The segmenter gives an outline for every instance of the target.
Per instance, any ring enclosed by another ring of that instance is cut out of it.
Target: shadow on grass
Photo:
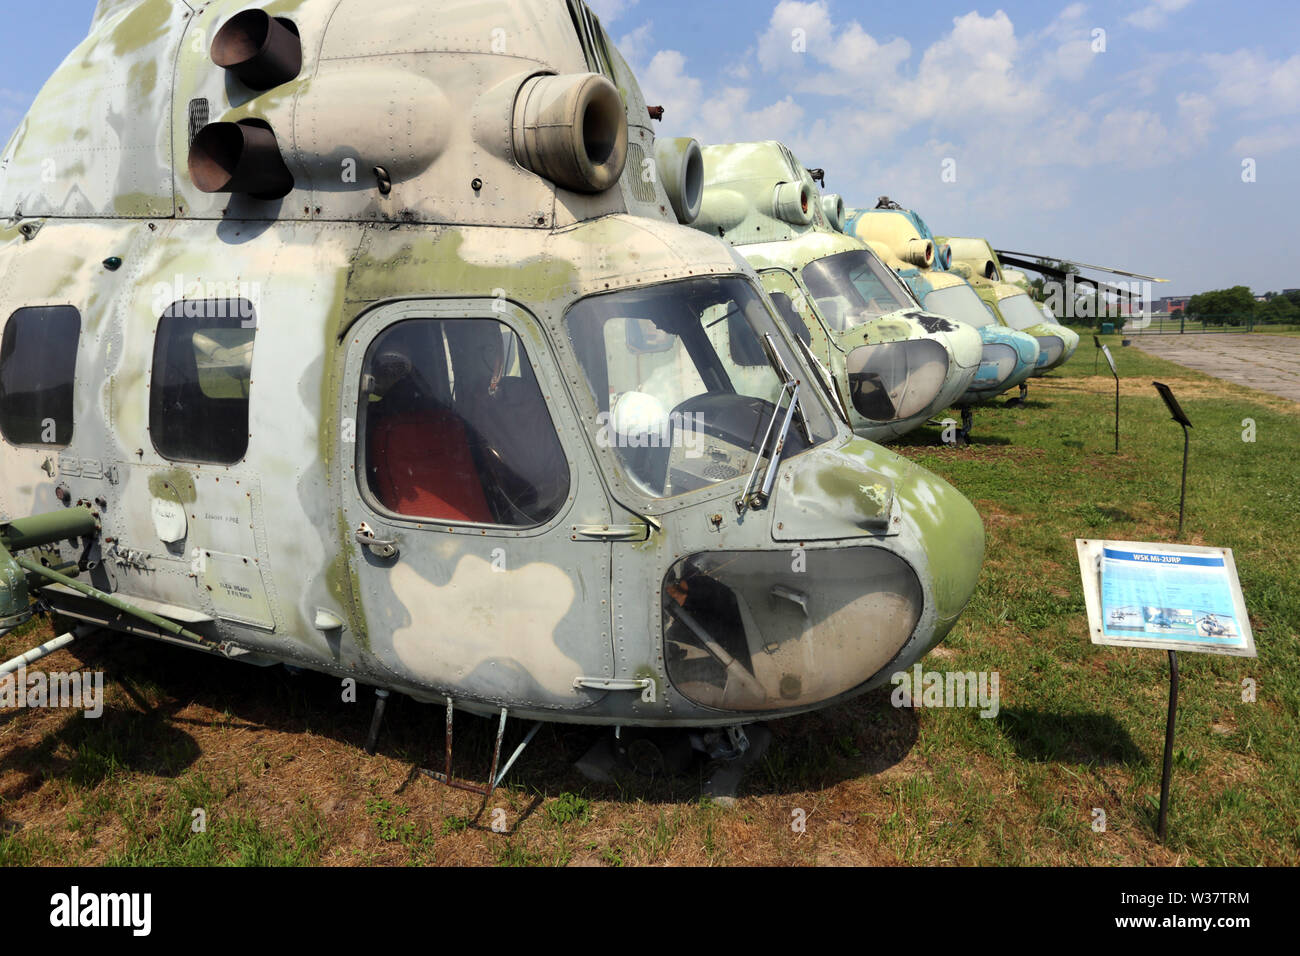
[[[942,433],[932,428],[917,429],[891,441],[889,445],[897,447],[943,449],[941,448],[955,447],[942,440]],[[999,435],[981,433],[979,420],[977,417],[969,442],[969,446],[1010,446],[1014,440]]]
[[[13,800],[52,777],[88,788],[119,772],[171,777],[180,775],[207,750],[220,745],[213,732],[236,729],[326,737],[347,750],[361,751],[369,727],[374,697],[368,688],[357,687],[356,702],[343,701],[338,678],[312,672],[291,673],[280,667],[256,667],[152,642],[112,637],[87,639],[70,650],[83,667],[104,670],[106,701],[101,719],[63,714],[53,727],[47,720],[0,751],[0,769],[20,769],[24,778],[0,796]],[[801,792],[880,772],[902,760],[916,743],[918,728],[914,711],[892,708],[887,687],[822,711],[770,722],[773,737],[765,757],[750,768],[740,785],[740,793]],[[678,776],[649,778],[628,771],[611,784],[593,784],[573,766],[609,728],[548,722],[520,757],[503,785],[530,794],[570,791],[630,802],[689,803],[701,798],[707,762],[699,759]],[[379,755],[406,763],[410,772],[403,787],[440,785],[417,773],[415,768],[444,769],[444,707],[393,694],[376,744]],[[490,766],[498,721],[456,711],[453,774],[457,780],[482,784]],[[529,724],[511,719],[502,746],[503,763],[520,742]]]
[[[996,718],[999,729],[1015,748],[1017,755],[1023,759],[1039,762],[1055,762],[1097,765],[1138,764],[1146,762],[1146,756],[1134,743],[1125,728],[1110,715],[1099,713],[1060,713],[1018,708],[1005,708]]]
[[[55,727],[6,750],[0,758],[0,774],[13,769],[21,774],[0,795],[10,801],[38,788],[45,778],[62,778],[79,787],[91,788],[117,773],[132,772],[171,778],[179,776],[197,760],[202,751],[194,737],[170,723],[167,713],[153,710],[143,712],[128,707],[107,705],[99,717],[91,718],[78,711],[63,714]]]

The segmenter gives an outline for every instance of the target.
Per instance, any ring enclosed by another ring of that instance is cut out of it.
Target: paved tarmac
[[[1300,403],[1300,337],[1246,333],[1140,334],[1131,335],[1132,344],[1151,354],[1228,381],[1258,389]]]

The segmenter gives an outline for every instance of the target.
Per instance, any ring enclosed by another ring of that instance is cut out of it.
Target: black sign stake
[[[1096,348],[1094,364],[1094,375],[1097,375],[1099,361],[1101,354],[1101,350],[1102,344],[1097,334],[1093,334],[1094,342]]]
[[[1116,393],[1115,400],[1115,452],[1118,456],[1119,450],[1119,428],[1120,406],[1120,379],[1115,362],[1107,345],[1101,345],[1101,352],[1106,358],[1109,366],[1115,379]]]
[[[1179,680],[1177,656],[1175,651],[1169,649],[1168,654],[1170,669],[1170,686],[1161,787],[1161,792],[1157,832],[1161,844],[1165,841],[1170,784],[1172,771],[1173,751]]]
[[[1180,504],[1178,538],[1182,537],[1184,524],[1187,474],[1188,466],[1190,435],[1189,429],[1193,426],[1168,386],[1159,382],[1152,382],[1161,396],[1175,421],[1182,426],[1185,438],[1180,496]]]

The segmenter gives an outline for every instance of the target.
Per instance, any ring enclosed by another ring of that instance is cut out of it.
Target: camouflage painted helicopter
[[[811,173],[778,141],[705,146],[704,151],[704,197],[695,227],[732,243],[758,272],[764,286],[800,342],[822,385],[860,436],[882,440],[898,436],[922,424],[965,394],[979,369],[981,345],[977,331],[967,325],[924,311],[906,285],[863,243],[843,233],[843,199],[833,194],[821,196]]]
[[[991,399],[1024,382],[1035,369],[1041,349],[1033,336],[1002,326],[965,279],[946,269],[951,260],[951,247],[936,246],[924,221],[917,214],[882,196],[874,209],[850,209],[846,215],[845,232],[867,243],[904,280],[927,310],[947,316],[977,328],[984,346],[979,369],[967,392],[955,402],[962,412],[961,438],[969,440],[974,404]]]
[[[88,36],[50,79],[0,157],[0,633],[45,608],[65,618],[261,665],[283,662],[378,687],[371,746],[388,691],[446,705],[448,784],[454,709],[500,719],[487,793],[510,766],[497,767],[507,716],[591,724],[714,728],[741,751],[746,723],[821,708],[885,682],[944,637],[972,594],[984,554],[980,516],[949,484],[847,428],[745,262],[724,242],[681,224],[698,210],[702,156],[693,141],[656,142],[640,87],[596,18],[579,0],[305,0],[252,7],[246,1],[101,0]],[[25,655],[27,662],[73,639],[75,631]]]
[[[951,269],[967,274],[968,279],[1005,325],[1029,333],[1040,339],[1043,350],[1035,375],[1039,375],[1068,361],[1077,349],[1079,338],[1078,334],[1056,322],[1046,322],[1043,314],[1029,294],[1027,282],[1008,281],[998,254],[984,238],[942,238],[938,241],[947,242],[953,250]]]

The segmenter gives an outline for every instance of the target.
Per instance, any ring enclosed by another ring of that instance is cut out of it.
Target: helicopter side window
[[[799,287],[791,274],[783,269],[768,269],[759,272],[759,278],[777,313],[789,330],[806,345],[812,345],[811,329],[819,322],[810,307],[808,298]]]
[[[79,311],[71,306],[25,307],[14,312],[5,327],[0,349],[0,432],[13,445],[42,445],[48,447],[66,447],[71,441],[74,422],[73,398],[76,357],[81,326]]]
[[[227,465],[238,463],[247,453],[249,434],[249,403],[256,318],[253,304],[247,299],[177,301],[162,315],[156,332],[150,393],[150,434],[156,450],[165,459]]]
[[[538,382],[518,336],[504,324],[490,319],[414,319],[398,322],[383,331],[370,346],[365,359],[358,403],[364,437],[363,459],[368,491],[383,508],[404,517],[525,527],[547,523],[560,511],[569,494],[569,466]]]

